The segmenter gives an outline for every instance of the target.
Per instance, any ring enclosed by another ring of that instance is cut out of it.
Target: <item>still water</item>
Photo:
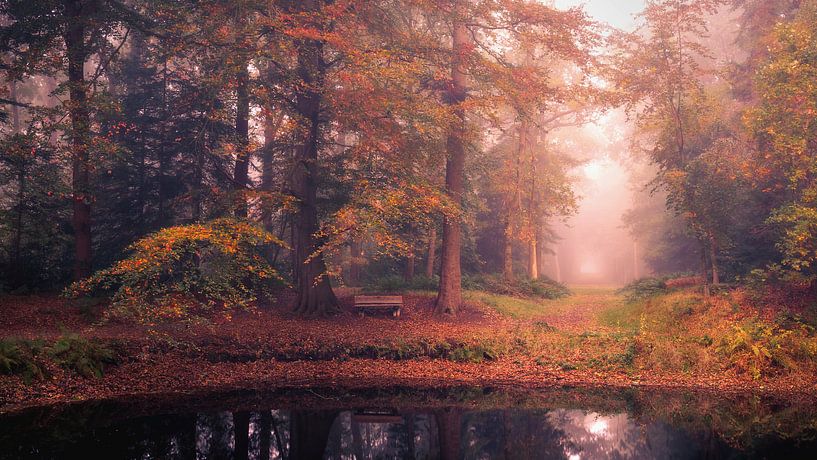
[[[377,391],[364,394],[335,394],[332,390],[267,394],[247,393],[169,400],[73,404],[0,415],[0,458],[204,459],[618,459],[817,458],[817,419],[811,403],[801,400],[770,400],[753,396],[734,396],[728,399],[710,395],[583,392],[566,389],[553,393],[510,393],[471,389],[448,392]]]

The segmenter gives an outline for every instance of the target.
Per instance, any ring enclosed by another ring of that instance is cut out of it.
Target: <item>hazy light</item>
[[[605,165],[600,160],[595,160],[590,162],[583,166],[583,172],[585,176],[589,179],[594,181],[598,181],[602,177],[605,167]]]
[[[585,275],[594,274],[598,273],[598,269],[597,264],[593,261],[584,261],[580,267],[580,273]]]

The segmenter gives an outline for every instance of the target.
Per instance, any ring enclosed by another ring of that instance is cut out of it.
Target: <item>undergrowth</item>
[[[50,343],[40,340],[10,339],[0,340],[0,373],[7,375],[20,375],[26,383],[36,380],[41,380],[49,376],[48,366],[52,363],[87,378],[102,376],[106,367],[118,363],[118,354],[109,346],[97,341],[93,341],[80,337],[75,334],[67,334]]]

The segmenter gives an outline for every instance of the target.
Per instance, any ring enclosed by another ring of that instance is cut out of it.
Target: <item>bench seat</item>
[[[354,296],[354,309],[358,312],[359,316],[363,316],[368,313],[381,313],[385,312],[390,314],[395,317],[399,317],[401,309],[403,305],[403,296]]]

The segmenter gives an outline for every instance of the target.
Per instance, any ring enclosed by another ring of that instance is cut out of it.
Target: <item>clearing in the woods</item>
[[[806,377],[813,364],[783,370],[752,360],[751,344],[747,353],[722,348],[734,338],[735,325],[746,325],[752,310],[744,307],[738,317],[734,306],[746,301],[740,293],[728,293],[706,300],[695,292],[682,290],[645,300],[629,301],[612,287],[577,286],[571,296],[555,300],[519,298],[467,290],[465,306],[455,320],[441,320],[433,314],[433,294],[421,292],[406,293],[401,317],[359,317],[353,312],[352,291],[340,293],[346,312],[329,319],[303,319],[292,314],[285,306],[287,299],[282,296],[280,305],[211,319],[138,326],[97,322],[95,309],[73,306],[54,296],[5,297],[0,318],[0,335],[35,348],[66,340],[91,343],[112,351],[116,362],[104,364],[101,378],[80,377],[69,364],[44,361],[44,377],[25,382],[22,376],[0,376],[0,402],[7,407],[81,398],[107,397],[148,392],[192,392],[218,388],[309,386],[329,384],[350,387],[385,386],[519,385],[532,388],[571,384],[624,386],[648,385],[737,390],[761,387],[800,391],[813,389],[814,383]]]

